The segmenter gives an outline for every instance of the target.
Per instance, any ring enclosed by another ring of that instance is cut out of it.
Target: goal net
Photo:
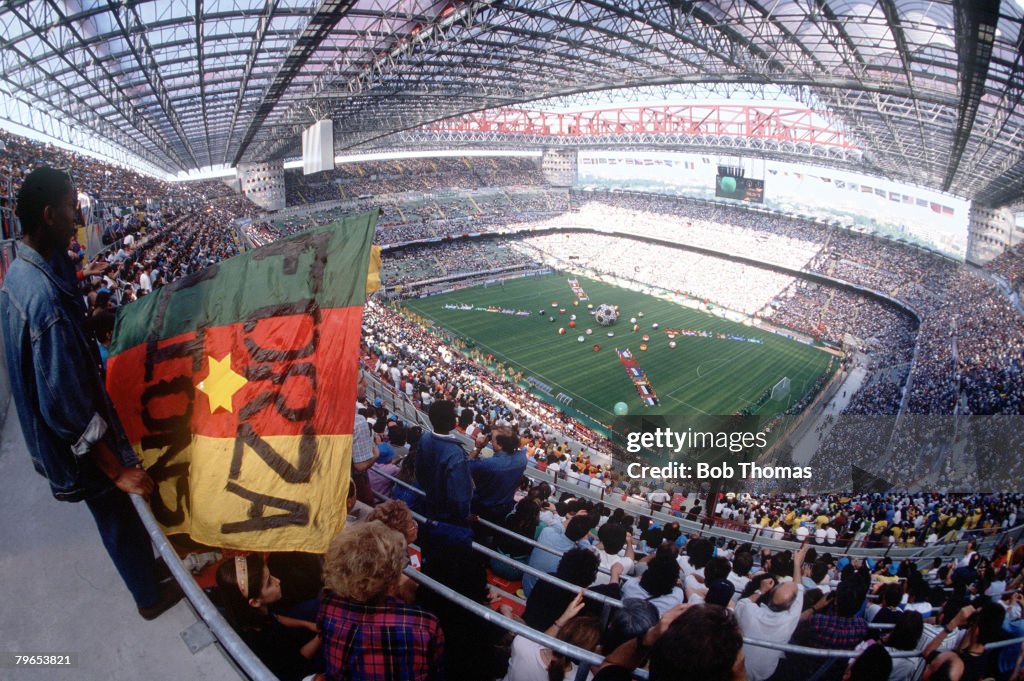
[[[790,395],[791,385],[791,381],[789,377],[783,377],[779,382],[774,385],[771,391],[770,399],[774,401],[783,401]]]

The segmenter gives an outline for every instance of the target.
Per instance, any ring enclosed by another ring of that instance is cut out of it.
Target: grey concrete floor
[[[3,595],[0,611],[0,653],[77,653],[77,667],[40,669],[0,667],[0,681],[176,681],[235,680],[241,677],[217,646],[209,646],[192,655],[180,634],[198,620],[188,604],[182,602],[152,622],[139,617],[131,597],[102,546],[91,515],[83,504],[57,502],[51,495],[46,480],[33,471],[13,405],[4,419],[0,464],[0,579]]]

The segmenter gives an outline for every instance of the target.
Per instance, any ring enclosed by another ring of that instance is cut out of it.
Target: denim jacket
[[[470,514],[470,503],[473,492],[473,485],[468,460],[460,442],[451,436],[427,432],[421,437],[415,468],[418,486],[425,492],[424,513],[429,519],[464,525]]]
[[[0,289],[0,322],[12,395],[20,420],[25,440],[36,471],[48,479],[54,496],[60,500],[77,501],[110,491],[113,484],[95,464],[89,454],[97,441],[103,439],[127,467],[139,463],[126,437],[105,389],[95,343],[84,328],[85,318],[80,293],[32,248],[20,242],[17,259],[12,263]]]

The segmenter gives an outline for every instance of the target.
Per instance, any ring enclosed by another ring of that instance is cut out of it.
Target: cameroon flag
[[[362,311],[374,260],[380,263],[372,245],[377,212],[348,217],[329,226],[299,234],[211,266],[174,282],[120,310],[108,362],[108,389],[129,438],[158,487],[150,504],[167,534],[185,534],[204,544],[237,549],[322,552],[345,523]]]

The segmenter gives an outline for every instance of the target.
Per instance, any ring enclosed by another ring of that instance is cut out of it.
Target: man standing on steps
[[[415,467],[417,482],[425,494],[425,514],[429,519],[461,525],[468,525],[470,518],[470,504],[473,493],[473,484],[470,472],[469,460],[459,441],[450,434],[456,425],[455,404],[448,400],[437,400],[430,406],[428,414],[434,432],[424,433],[420,441]]]
[[[672,497],[664,489],[659,487],[653,491],[648,495],[648,499],[652,512],[657,512],[661,511],[664,504],[669,502]]]
[[[515,507],[514,495],[527,465],[526,453],[521,449],[519,435],[514,429],[508,426],[498,426],[492,430],[492,445],[494,453],[492,457],[484,459],[473,457],[469,464],[475,485],[471,506],[472,512],[484,519],[497,524],[502,524],[505,518]]]
[[[96,342],[86,330],[84,300],[70,272],[66,249],[74,232],[77,195],[68,174],[45,166],[29,173],[17,195],[17,210],[24,236],[0,290],[0,318],[12,395],[35,470],[48,479],[53,495],[61,501],[84,501],[94,518],[105,547],[144,619],[154,619],[182,598],[176,582],[159,583],[151,541],[127,494],[138,494],[148,498],[154,483],[140,466],[105,390]]]

